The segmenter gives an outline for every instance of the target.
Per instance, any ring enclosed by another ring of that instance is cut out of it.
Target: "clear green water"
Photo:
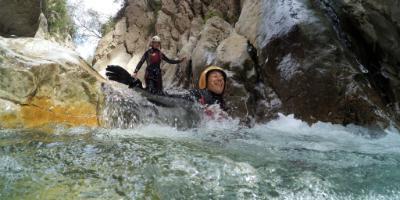
[[[24,130],[0,130],[0,199],[400,199],[400,137],[398,133],[387,131],[384,135],[372,139],[365,133],[369,130],[355,127],[349,128],[320,123],[311,127],[290,117],[282,117],[278,120],[251,128],[241,128],[233,122],[203,124],[200,128],[180,131],[170,127],[151,125],[126,130],[116,129],[92,129],[80,128],[65,130],[61,129],[55,134],[50,135],[39,132]]]

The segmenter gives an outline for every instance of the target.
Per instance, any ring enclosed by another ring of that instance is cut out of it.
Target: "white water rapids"
[[[353,126],[346,127],[324,123],[318,123],[311,126],[290,116],[280,115],[279,119],[250,128],[240,127],[237,121],[212,122],[202,122],[198,128],[179,130],[173,127],[162,125],[140,125],[132,129],[91,129],[87,128],[61,129],[54,135],[31,131],[5,130],[0,131],[0,199],[87,199],[216,199],[399,199],[400,163],[400,134],[394,129],[377,134],[370,129]]]

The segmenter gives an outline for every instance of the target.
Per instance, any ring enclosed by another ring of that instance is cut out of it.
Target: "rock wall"
[[[383,103],[387,105],[387,108],[397,113],[396,120],[399,120],[399,114],[400,67],[400,52],[399,48],[400,44],[400,5],[398,1],[390,0],[386,1],[368,0],[366,1],[320,1],[320,5],[337,32],[338,37],[342,43],[350,52],[351,56],[357,58],[357,62],[362,65],[364,73],[359,77],[368,81],[371,86],[378,94]]]
[[[1,15],[0,20],[0,36],[7,37],[13,36],[14,37],[33,37],[37,31],[39,23],[38,21],[41,11],[41,0],[31,0],[27,1],[23,0],[0,0],[0,11]]]
[[[75,48],[71,34],[74,30],[72,22],[67,11],[67,0],[31,0],[27,1],[23,0],[2,0],[0,3],[0,36],[9,38],[30,37],[34,37],[48,40],[59,43],[61,45],[73,49]]]
[[[105,80],[86,63],[73,51],[60,46],[58,44],[45,40],[32,38],[8,39],[0,37],[0,128],[52,128],[62,126],[98,126],[98,109],[103,99],[103,95],[100,89],[100,83]]]
[[[178,65],[163,65],[164,81],[167,88],[176,87],[194,87],[200,71],[209,65],[219,65],[226,69],[229,77],[226,98],[231,114],[252,121],[265,121],[275,116],[278,112],[291,113],[308,122],[324,121],[344,124],[353,123],[363,125],[388,125],[391,120],[399,124],[398,94],[399,74],[398,50],[399,38],[399,5],[395,0],[382,2],[375,0],[360,1],[302,0],[242,0],[209,1],[205,0],[183,1],[166,0],[136,1],[128,0],[116,28],[103,39],[98,47],[95,62],[95,68],[102,72],[107,64],[120,64],[132,71],[145,50],[152,35],[160,35],[163,40],[162,47],[164,52],[171,57],[188,57],[189,62]]]

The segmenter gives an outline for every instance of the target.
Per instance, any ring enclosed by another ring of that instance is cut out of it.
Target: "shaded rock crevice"
[[[400,31],[398,23],[394,21],[393,17],[399,17],[400,15],[391,16],[390,13],[386,13],[382,7],[390,5],[390,2],[381,3],[382,5],[372,1],[345,3],[341,1],[336,2],[323,0],[320,0],[319,3],[322,9],[331,21],[339,39],[352,57],[357,60],[356,64],[362,65],[361,68],[367,69],[359,74],[365,78],[378,94],[387,111],[391,112],[399,118],[398,106],[399,98],[398,91],[399,93],[400,79],[400,62],[399,58],[400,52],[398,48],[400,44]]]

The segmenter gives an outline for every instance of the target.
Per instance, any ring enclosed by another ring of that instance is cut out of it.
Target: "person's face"
[[[152,47],[155,48],[159,49],[161,45],[159,42],[152,42]]]
[[[216,94],[222,94],[224,90],[225,84],[224,78],[221,72],[217,71],[211,71],[208,77],[207,84],[207,89]]]

